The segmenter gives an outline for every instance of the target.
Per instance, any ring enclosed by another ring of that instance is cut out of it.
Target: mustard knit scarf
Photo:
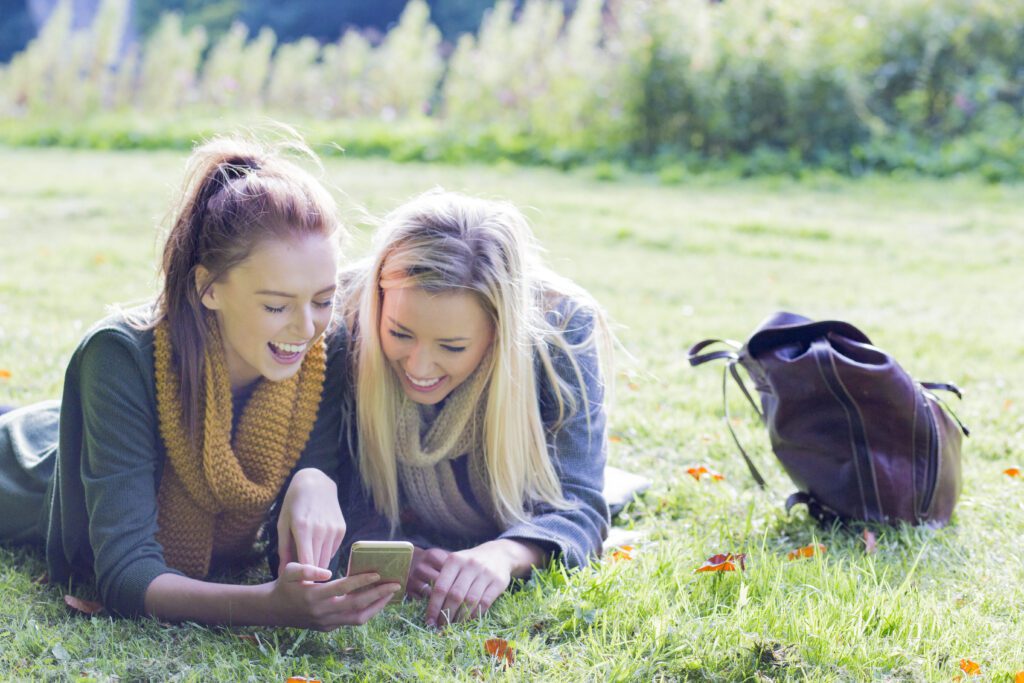
[[[236,435],[232,443],[232,396],[221,335],[215,318],[210,315],[204,366],[205,378],[199,451],[192,449],[183,425],[179,391],[180,381],[173,363],[167,320],[162,321],[155,329],[155,372],[157,405],[160,433],[168,455],[158,493],[158,541],[162,544],[167,565],[195,578],[207,576],[213,556],[240,557],[247,555],[269,508],[305,446],[315,422],[325,376],[326,354],[323,338],[310,348],[297,375],[281,382],[260,381],[242,413]]]

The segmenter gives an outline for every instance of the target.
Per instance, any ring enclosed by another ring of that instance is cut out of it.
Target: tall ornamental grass
[[[136,124],[139,115],[180,121],[228,113],[238,117],[262,111],[308,125],[353,152],[429,160],[500,159],[565,166],[597,161],[697,170],[710,163],[734,164],[746,172],[796,172],[808,163],[844,172],[909,169],[943,176],[973,169],[994,180],[1024,175],[1024,3],[989,0],[820,0],[811,4],[777,0],[580,0],[567,16],[562,0],[497,0],[476,34],[465,34],[453,45],[443,43],[424,0],[410,0],[398,23],[381,37],[349,31],[325,45],[308,38],[282,45],[268,28],[253,36],[239,23],[211,45],[201,28],[186,30],[180,17],[168,13],[141,46],[123,46],[120,40],[128,6],[127,0],[105,0],[92,27],[73,32],[68,1],[63,0],[37,39],[0,70],[0,119],[12,124],[1,139],[17,144],[69,138],[88,144],[92,122],[120,117],[122,129]],[[55,136],[48,132],[60,118],[74,123]],[[122,139],[137,139],[147,134],[133,131]]]

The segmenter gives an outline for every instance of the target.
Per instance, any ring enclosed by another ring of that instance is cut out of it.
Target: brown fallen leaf
[[[259,640],[255,635],[251,634],[233,634],[237,639],[247,641],[252,643],[259,644]]]
[[[745,554],[741,553],[737,554],[727,553],[729,554],[717,554],[708,558],[702,566],[695,570],[695,572],[716,572],[735,571],[738,563],[740,571],[745,571]]]
[[[968,659],[960,659],[960,669],[965,673],[972,676],[981,675],[981,668],[979,664]]]
[[[105,607],[100,603],[82,599],[66,594],[64,597],[64,601],[67,606],[73,610],[88,615],[94,615],[102,611]]]
[[[514,664],[515,656],[514,649],[506,640],[498,638],[492,638],[485,641],[485,649],[494,658],[502,662],[505,668]]]
[[[827,549],[823,544],[812,544],[790,551],[787,555],[787,559],[791,561],[805,558],[809,558],[817,554],[824,554]]]
[[[877,539],[875,534],[870,530],[865,528],[863,531],[863,538],[865,545],[865,552],[868,554],[874,554],[877,550]]]
[[[686,469],[687,474],[688,474],[696,480],[699,481],[706,477],[710,478],[714,481],[719,481],[724,480],[725,476],[710,469],[703,465],[695,465]]]
[[[1008,468],[1003,471],[1004,474],[1010,477],[1014,477],[1018,478],[1022,476],[1022,472],[1020,468],[1015,466],[1011,466],[1013,467]]]

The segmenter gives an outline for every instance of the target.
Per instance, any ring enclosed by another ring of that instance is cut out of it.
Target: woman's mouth
[[[446,376],[428,379],[418,379],[414,377],[407,372],[404,372],[405,376],[412,389],[418,392],[428,393],[436,388],[442,383]]]
[[[274,359],[278,362],[286,365],[294,363],[301,359],[309,343],[303,343],[297,344],[268,342],[268,346]]]

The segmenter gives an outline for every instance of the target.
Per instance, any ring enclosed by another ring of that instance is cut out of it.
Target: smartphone
[[[346,577],[375,571],[382,577],[376,584],[397,582],[401,584],[401,589],[395,592],[388,604],[400,602],[404,596],[413,555],[413,544],[403,541],[357,541],[352,545]]]

